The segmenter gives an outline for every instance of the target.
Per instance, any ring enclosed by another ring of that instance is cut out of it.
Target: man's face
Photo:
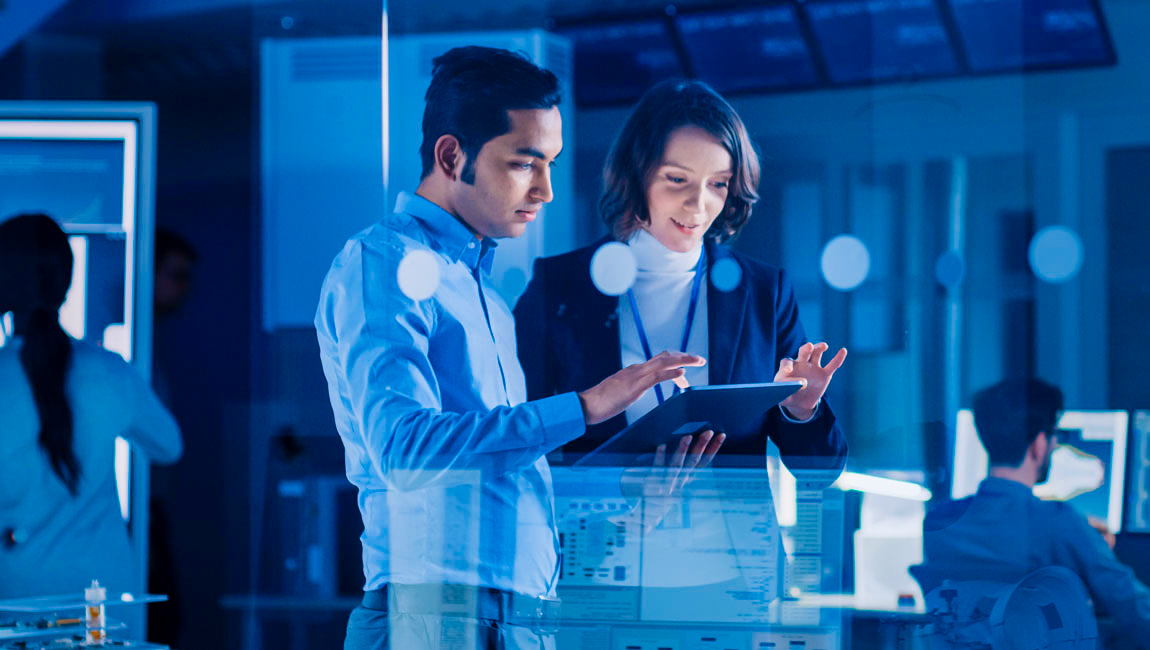
[[[523,234],[527,224],[533,221],[541,207],[552,200],[551,169],[562,148],[561,116],[557,107],[546,109],[508,110],[511,127],[510,131],[485,143],[474,160],[474,184],[469,184],[457,179],[452,182],[453,204],[459,215],[479,236],[496,238],[517,237]]]
[[[155,263],[154,311],[157,316],[167,316],[176,312],[185,301],[190,288],[193,261],[186,256],[177,252],[172,252],[165,255]]]

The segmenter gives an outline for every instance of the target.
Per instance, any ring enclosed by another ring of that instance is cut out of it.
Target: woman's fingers
[[[841,348],[836,354],[827,364],[824,369],[829,373],[827,374],[832,374],[840,368],[844,362],[847,356],[847,348]]]
[[[823,354],[829,349],[829,345],[823,341],[813,346],[811,355],[810,356],[810,363],[817,367],[821,367],[821,362]]]
[[[795,357],[795,361],[800,364],[809,362],[814,346],[811,342],[807,342],[800,347]]]

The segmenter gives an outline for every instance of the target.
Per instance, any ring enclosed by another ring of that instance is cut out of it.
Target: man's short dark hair
[[[173,231],[162,227],[157,227],[155,233],[155,241],[154,260],[157,265],[172,253],[182,255],[192,262],[198,261],[198,254],[196,250],[184,237]]]
[[[1015,379],[1001,382],[977,392],[973,400],[973,412],[978,435],[988,454],[991,465],[1017,467],[1024,461],[1027,449],[1040,433],[1055,435],[1057,422],[1063,407],[1063,393],[1056,386],[1037,379]]]
[[[511,131],[509,110],[532,109],[548,109],[559,104],[561,100],[558,80],[553,73],[537,66],[523,55],[500,49],[476,46],[467,46],[452,49],[433,60],[433,77],[426,93],[422,127],[423,140],[420,149],[422,167],[421,178],[426,178],[434,168],[434,146],[442,135],[452,135],[458,140],[467,160],[460,178],[467,183],[474,183],[474,161],[485,142]]]

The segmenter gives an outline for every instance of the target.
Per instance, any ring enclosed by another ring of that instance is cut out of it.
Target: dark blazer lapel
[[[708,259],[708,294],[707,292],[709,353],[708,360],[708,375],[711,386],[731,383],[734,364],[738,350],[749,295],[745,271],[736,289],[729,291],[719,291],[710,281],[710,270],[720,259],[733,258],[726,248],[707,241]]]
[[[618,308],[618,297],[605,295],[594,286],[589,273],[591,256],[602,244],[612,240],[608,238],[598,242],[587,250],[586,259],[581,260],[573,272],[582,273],[586,276],[571,284],[582,288],[582,297],[571,302],[579,306],[580,312],[576,316],[580,325],[573,334],[576,339],[575,349],[591,352],[586,359],[575,362],[586,368],[586,376],[582,378],[589,388],[622,368],[621,351],[619,337]]]

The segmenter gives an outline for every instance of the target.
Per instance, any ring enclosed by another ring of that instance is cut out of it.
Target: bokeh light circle
[[[1062,283],[1073,279],[1080,271],[1083,255],[1083,246],[1080,238],[1074,230],[1063,226],[1051,226],[1042,229],[1033,236],[1029,247],[1028,258],[1031,269],[1038,278],[1049,283]]]
[[[869,274],[870,266],[870,255],[866,246],[859,238],[852,235],[840,235],[831,239],[824,247],[821,258],[821,269],[824,279],[831,287],[841,291],[849,291],[855,289],[863,283]]]
[[[421,301],[430,298],[438,288],[440,280],[440,270],[438,260],[435,254],[425,250],[412,250],[406,254],[399,264],[397,274],[398,285],[402,293],[412,300]]]
[[[718,290],[724,292],[729,292],[738,287],[742,279],[742,271],[741,267],[736,260],[730,257],[726,257],[715,262],[712,266],[710,274],[711,283]]]
[[[621,295],[629,290],[634,283],[637,273],[637,265],[634,255],[629,246],[619,242],[608,242],[601,246],[592,257],[590,271],[592,280],[596,288],[605,295],[612,296]]]

